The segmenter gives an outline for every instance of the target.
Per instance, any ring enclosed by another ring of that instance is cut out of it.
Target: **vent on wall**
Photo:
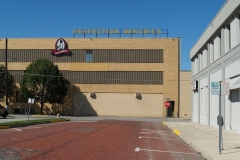
[[[135,97],[137,98],[140,98],[141,96],[141,94],[139,93],[135,93]]]
[[[90,92],[89,95],[90,97],[94,98],[96,96],[94,92]]]

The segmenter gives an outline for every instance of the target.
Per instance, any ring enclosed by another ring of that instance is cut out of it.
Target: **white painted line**
[[[96,121],[71,121],[74,122],[98,122]]]
[[[137,147],[136,149],[135,147],[135,152],[138,152],[142,150],[143,151],[156,152],[164,152],[176,154],[187,154],[198,155],[198,153],[194,153],[182,152],[166,151],[158,150],[141,149],[139,148],[141,147]]]
[[[139,137],[140,139],[145,138],[154,139],[167,140],[171,140],[176,141],[178,140],[172,139],[163,138],[151,137]]]
[[[21,129],[15,128],[11,128],[14,130],[19,131],[23,131]]]
[[[140,150],[140,148],[138,146],[136,149],[135,147],[135,152],[139,152]]]
[[[39,128],[43,128],[41,127],[27,127],[23,129],[32,129]]]
[[[157,131],[145,129],[140,129],[143,130],[150,132],[157,132],[155,133],[164,132],[170,132],[168,131]]]
[[[154,133],[148,132],[141,132],[139,133],[146,134],[152,134]]]
[[[41,125],[61,125],[61,123],[57,122],[53,123],[49,123],[43,124]]]
[[[156,134],[156,133],[150,132],[141,132],[139,133],[146,134]],[[157,133],[158,134],[168,135],[170,134],[162,133]]]

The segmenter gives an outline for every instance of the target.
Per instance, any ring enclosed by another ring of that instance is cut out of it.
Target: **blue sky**
[[[227,0],[43,0],[39,1],[33,0],[1,0],[0,5],[0,19],[1,25],[0,34],[0,38],[72,38],[72,32],[75,28],[98,29],[106,28],[107,29],[137,29],[151,28],[169,29],[169,37],[181,37],[181,70],[190,70],[191,68],[189,52],[207,26],[225,2]]]

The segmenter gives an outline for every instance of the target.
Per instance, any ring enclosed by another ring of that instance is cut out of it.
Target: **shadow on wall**
[[[31,104],[31,108],[30,105],[28,102],[28,99],[21,99],[21,103],[20,101],[19,94],[19,88],[15,83],[14,88],[14,94],[13,96],[9,96],[8,98],[8,102],[9,106],[8,110],[10,114],[25,114],[26,109],[28,110],[30,106],[30,113],[33,114],[39,110],[40,113],[40,109],[39,104],[38,106],[35,102],[35,104]],[[4,102],[3,101],[5,107],[5,100]]]
[[[74,85],[70,85],[67,85],[68,91],[68,93],[63,102],[64,103],[45,103],[43,107],[43,114],[46,115],[56,115],[59,113],[60,115],[77,116],[98,116],[97,112],[95,111],[88,100],[88,98],[96,99],[96,93],[94,97],[86,97],[89,96],[82,93],[81,94],[80,88]],[[16,93],[12,96],[9,96],[9,113],[12,114],[25,114],[25,109],[27,108],[28,109],[30,105],[28,102],[28,99],[24,100],[25,101],[20,102],[17,100],[19,87],[16,87],[14,93]],[[40,114],[41,112],[40,107],[40,103],[39,103],[35,101],[35,103],[31,105],[30,113],[33,114]],[[5,105],[5,101],[1,103],[4,107]]]
[[[97,99],[97,98],[96,94],[92,92],[88,93],[82,93],[79,88],[79,87],[74,86],[73,95],[73,113],[74,116],[98,116],[97,112],[95,111],[93,107],[89,101],[89,99],[93,99],[91,100]]]
[[[88,99],[85,94],[81,93],[80,88],[74,85],[68,85],[68,95],[66,96],[64,101],[63,104],[59,104],[55,103],[51,105],[53,106],[50,108],[46,106],[43,110],[47,113],[51,112],[51,114],[58,114],[62,115],[81,116],[97,116],[97,113],[93,108],[89,102]]]

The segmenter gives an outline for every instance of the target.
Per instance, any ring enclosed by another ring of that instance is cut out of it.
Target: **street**
[[[5,129],[0,130],[0,135],[1,139],[0,144],[0,159],[6,160],[11,159],[60,159],[99,160],[103,159],[106,160],[134,160],[132,159],[141,160],[159,160],[163,159],[170,160],[188,160],[200,160],[204,159],[202,155],[198,153],[185,143],[169,129],[161,123],[153,122],[132,121],[111,119],[101,119],[103,120],[92,119],[86,120],[72,119],[71,121],[46,124],[15,128]]]

